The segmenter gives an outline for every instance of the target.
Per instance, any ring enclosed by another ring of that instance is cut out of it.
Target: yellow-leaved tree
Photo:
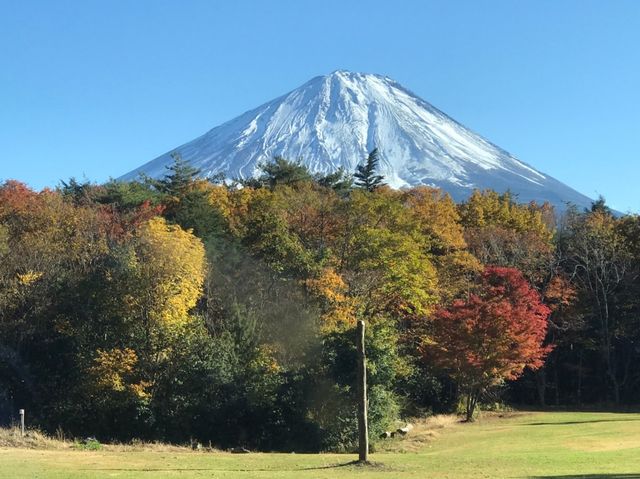
[[[438,189],[426,187],[417,187],[405,192],[405,202],[413,213],[421,235],[424,240],[426,249],[430,254],[432,260],[436,267],[438,276],[438,290],[440,302],[447,302],[465,293],[468,289],[476,274],[482,270],[482,266],[479,260],[468,251],[460,216],[455,203],[449,195]]]
[[[141,308],[145,317],[158,327],[167,327],[184,324],[189,318],[188,312],[194,308],[202,294],[205,275],[205,253],[203,243],[189,231],[184,230],[178,226],[168,224],[163,218],[157,217],[150,220],[141,227],[136,239],[135,257],[132,258],[137,279],[144,288],[141,297],[132,299]]]
[[[128,348],[120,349],[115,348],[108,350],[97,349],[94,360],[94,364],[89,370],[90,377],[93,380],[95,389],[100,392],[128,394],[140,399],[146,399],[148,395],[146,388],[150,385],[143,381],[136,380],[136,371],[138,360],[136,352],[132,349]]]

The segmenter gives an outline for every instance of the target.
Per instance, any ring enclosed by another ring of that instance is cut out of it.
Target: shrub
[[[103,446],[95,437],[88,437],[75,443],[75,447],[80,450],[84,450],[91,451],[101,450]]]

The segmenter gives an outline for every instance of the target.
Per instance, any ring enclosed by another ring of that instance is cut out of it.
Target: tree
[[[569,213],[561,238],[561,247],[566,258],[566,267],[574,283],[577,287],[586,318],[598,343],[598,349],[604,364],[605,382],[610,388],[614,402],[618,404],[629,376],[625,371],[632,360],[633,342],[624,331],[637,321],[625,298],[629,293],[629,289],[637,275],[637,264],[633,257],[631,245],[626,235],[624,226],[632,223],[616,219],[602,204],[583,214]]]
[[[606,203],[606,199],[601,195],[599,195],[598,199],[592,202],[590,208],[585,211],[588,212],[595,213],[597,212],[605,214],[611,214],[612,212]]]
[[[288,204],[283,197],[267,189],[260,189],[255,191],[248,204],[248,209],[245,222],[246,234],[243,240],[253,254],[264,261],[277,273],[295,276],[303,275],[313,269],[313,257],[300,240],[299,236],[290,230],[285,214]]]
[[[465,228],[465,238],[471,252],[483,263],[517,268],[523,272],[529,281],[538,286],[546,280],[549,264],[553,259],[553,247],[552,240],[554,231],[547,219],[550,206],[547,204],[540,206],[533,203],[527,205],[515,203],[510,193],[499,194],[493,191],[485,191],[481,192],[476,190],[468,199],[458,207],[462,223]]]
[[[73,177],[68,180],[68,182],[61,180],[58,189],[63,196],[71,199],[77,204],[83,204],[89,201],[94,191],[100,188],[87,181],[81,182],[78,181]]]
[[[357,166],[354,176],[356,186],[371,192],[384,185],[384,177],[375,173],[378,167],[379,159],[379,153],[377,147],[375,149],[371,151],[363,164]]]
[[[257,180],[257,186],[266,186],[273,189],[278,185],[293,185],[300,182],[312,181],[313,177],[305,165],[300,160],[295,162],[290,161],[281,156],[275,156],[272,161],[262,164],[259,166],[262,173]],[[249,186],[254,185],[250,181]]]
[[[119,185],[120,193],[135,194],[134,198],[139,198],[143,186],[151,187],[158,198],[146,198],[151,201],[156,199],[162,203],[163,215],[170,222],[178,224],[184,229],[191,229],[200,239],[207,239],[224,234],[226,227],[225,222],[213,202],[214,191],[225,187],[213,185],[220,177],[200,178],[201,171],[193,167],[177,153],[173,153],[172,157],[174,161],[171,165],[166,167],[167,171],[164,177],[159,180],[146,178],[144,185],[135,182],[128,184],[126,189]]]
[[[315,175],[314,180],[320,185],[327,188],[331,188],[339,194],[346,194],[353,188],[353,179],[352,175],[346,173],[343,167],[339,167],[338,169],[325,175]]]
[[[438,189],[421,186],[409,190],[404,193],[406,205],[413,214],[418,225],[420,236],[425,241],[425,247],[431,255],[437,270],[440,299],[446,301],[458,298],[469,290],[471,282],[482,269],[482,263],[468,251],[460,218],[456,205],[450,196]]]
[[[111,207],[120,211],[128,211],[135,210],[142,204],[147,203],[154,206],[158,206],[161,202],[163,194],[158,191],[151,183],[138,181],[124,182],[112,179],[100,187],[101,189],[100,193],[96,196],[95,201],[100,204]]]
[[[170,196],[178,197],[185,193],[200,174],[200,170],[191,166],[188,162],[183,159],[179,153],[175,152],[170,155],[174,161],[171,165],[166,166],[167,172],[162,180],[150,180],[157,190]]]
[[[137,297],[132,294],[127,300],[132,304],[138,305],[145,319],[162,326],[186,323],[189,318],[188,314],[195,306],[202,293],[205,274],[205,256],[203,243],[190,232],[182,230],[178,225],[168,225],[163,218],[153,218],[140,228],[136,240],[136,257],[131,259],[136,283],[145,288]]]
[[[343,277],[348,287],[347,296],[353,299],[356,317],[367,320],[379,316],[391,315],[399,322],[408,318],[428,314],[437,302],[437,277],[434,265],[425,247],[425,240],[414,217],[404,204],[402,193],[383,188],[370,193],[360,190],[353,191],[349,200],[342,203],[339,213],[341,229],[332,248],[336,256],[332,260],[338,273]]]
[[[544,358],[551,348],[543,345],[547,327],[547,320],[550,310],[542,302],[539,294],[529,285],[520,271],[511,268],[487,267],[482,274],[479,292],[469,295],[468,301],[456,300],[448,307],[439,309],[435,314],[433,335],[425,340],[422,347],[425,359],[432,362],[451,375],[466,398],[466,420],[472,421],[476,405],[484,392],[506,380],[513,380],[519,377],[527,366],[534,370],[542,366]]]

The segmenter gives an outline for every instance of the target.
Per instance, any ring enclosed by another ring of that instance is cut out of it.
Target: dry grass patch
[[[35,430],[27,430],[23,437],[19,428],[15,427],[13,428],[0,428],[0,448],[12,448],[35,449],[66,449],[71,447],[72,443],[62,440],[54,439],[39,431]]]
[[[19,428],[15,427],[13,428],[0,428],[0,448],[7,449],[11,448],[20,449],[59,450],[67,449],[90,450],[91,448],[84,447],[83,441],[70,439],[63,439],[53,438],[37,430],[26,430],[23,438]],[[178,453],[195,452],[220,452],[209,447],[204,447],[194,450],[190,447],[157,442],[146,442],[138,440],[134,440],[129,443],[98,444],[100,449],[113,452],[174,452]]]
[[[441,434],[442,430],[450,427],[460,422],[460,418],[455,415],[436,415],[425,418],[416,418],[409,421],[414,427],[409,433],[404,436],[397,434],[393,438],[385,439],[381,439],[376,446],[376,450],[380,452],[406,453],[413,452],[419,452],[425,448]],[[397,427],[405,426],[403,424]]]
[[[134,440],[130,443],[124,443],[104,444],[103,446],[105,450],[117,452],[177,452],[181,453],[190,452],[219,452],[209,447],[195,450],[189,447],[158,442],[146,442],[138,440]]]

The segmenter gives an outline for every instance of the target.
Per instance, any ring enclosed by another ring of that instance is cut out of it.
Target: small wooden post
[[[367,462],[369,450],[368,437],[367,400],[366,362],[365,341],[365,321],[359,320],[357,324],[357,354],[358,358],[357,371],[357,377],[358,387],[357,391],[358,397],[358,416],[359,446],[359,462]]]
[[[25,431],[25,411],[24,409],[20,409],[19,412],[20,416],[21,430],[21,436],[24,437]]]

